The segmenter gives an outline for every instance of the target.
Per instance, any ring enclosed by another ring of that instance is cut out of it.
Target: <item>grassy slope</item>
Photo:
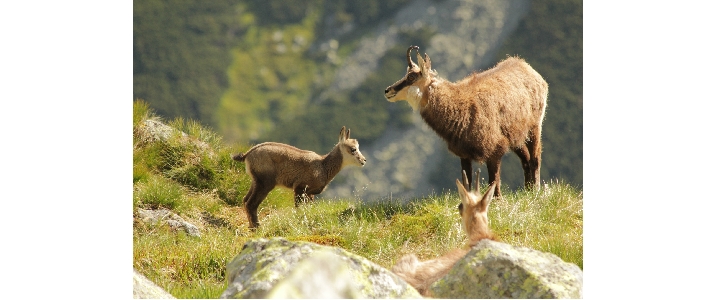
[[[281,236],[291,240],[300,240],[341,247],[388,268],[403,254],[416,253],[422,259],[433,258],[465,243],[457,207],[459,200],[455,192],[402,202],[398,201],[366,203],[356,200],[334,199],[324,200],[294,208],[291,192],[276,188],[260,206],[259,216],[262,227],[255,232],[249,232],[241,200],[250,182],[242,164],[231,161],[230,154],[245,150],[247,146],[223,144],[217,135],[193,121],[175,120],[169,123],[173,127],[187,133],[190,138],[174,133],[166,142],[152,141],[142,125],[145,119],[157,119],[144,101],[134,103],[133,129],[135,134],[133,152],[134,209],[167,207],[201,229],[201,238],[192,237],[163,225],[144,224],[136,219],[133,225],[133,267],[178,298],[217,298],[226,287],[225,266],[241,249],[245,241],[252,238]],[[489,215],[492,228],[505,243],[554,253],[566,261],[583,266],[583,192],[563,182],[551,182],[538,194],[522,191],[504,194],[504,199],[493,200]]]

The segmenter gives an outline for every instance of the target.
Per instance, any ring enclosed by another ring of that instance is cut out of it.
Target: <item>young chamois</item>
[[[487,212],[496,187],[496,182],[492,183],[482,197],[478,189],[479,185],[478,174],[474,190],[470,192],[466,190],[470,184],[465,173],[462,173],[464,184],[456,180],[456,184],[459,191],[461,202],[458,207],[462,220],[462,227],[468,238],[468,242],[465,248],[455,249],[438,258],[421,262],[414,254],[406,255],[399,259],[392,268],[392,271],[414,287],[423,296],[431,296],[429,288],[434,282],[447,274],[457,261],[466,255],[475,244],[484,239],[497,240],[489,228]]]
[[[365,166],[366,160],[359,150],[359,142],[355,139],[350,139],[350,130],[341,127],[338,144],[328,154],[321,156],[314,152],[299,149],[295,147],[281,143],[267,142],[256,145],[243,154],[235,154],[232,159],[245,163],[246,172],[252,177],[252,183],[243,200],[250,228],[255,229],[259,226],[257,211],[259,205],[266,197],[268,193],[278,185],[291,189],[294,193],[295,207],[304,200],[314,200],[314,195],[322,193],[328,185],[343,167],[350,165]]]
[[[414,110],[418,110],[425,122],[443,139],[447,142],[449,151],[460,158],[462,171],[468,174],[471,183],[472,161],[486,162],[489,175],[489,183],[496,183],[495,197],[500,197],[500,166],[502,156],[511,150],[517,154],[521,161],[524,172],[525,187],[529,189],[538,189],[540,182],[541,148],[541,133],[548,92],[548,85],[542,77],[522,59],[515,57],[510,57],[498,63],[494,68],[478,73],[473,73],[460,81],[450,82],[438,76],[435,70],[431,70],[431,62],[427,53],[423,58],[417,54],[418,65],[411,60],[411,51],[420,47],[412,45],[407,51],[407,73],[403,78],[385,89],[385,96],[388,101],[393,102],[406,100]]]

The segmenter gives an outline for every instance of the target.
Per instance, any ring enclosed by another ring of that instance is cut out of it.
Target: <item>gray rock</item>
[[[138,141],[134,146],[141,146],[152,143],[158,142],[167,141],[175,134],[179,134],[183,143],[191,144],[203,151],[207,151],[209,155],[214,155],[211,148],[208,144],[174,128],[162,122],[160,118],[156,117],[157,118],[148,119],[136,126],[133,134]]]
[[[280,281],[268,294],[267,298],[334,298],[353,299],[363,297],[357,285],[354,284],[354,277],[350,269],[340,257],[334,253],[326,252],[317,252],[317,253],[297,263],[297,264],[285,279]]]
[[[220,298],[383,298],[421,298],[416,290],[393,273],[357,255],[348,252],[340,248],[324,246],[307,242],[291,242],[283,238],[274,238],[270,239],[259,239],[248,241],[242,250],[227,266],[227,273],[228,286]]]
[[[197,237],[201,237],[199,229],[194,225],[184,220],[183,218],[167,209],[149,210],[138,208],[137,210],[137,214],[139,218],[142,222],[153,224],[160,222],[163,222],[167,224],[172,228],[176,230],[183,230],[191,236]]]
[[[176,299],[173,296],[160,287],[140,273],[136,270],[133,269],[133,299]]]
[[[488,240],[482,240],[473,247],[471,251],[454,266],[447,275],[433,284],[430,289],[434,296],[440,298],[582,298],[583,272],[577,265],[565,262],[555,255],[523,247],[517,247],[502,243]]]
[[[156,141],[167,140],[176,130],[170,126],[169,126],[158,120],[152,119],[147,119],[144,123],[140,125],[142,130],[147,133],[150,142]],[[182,133],[183,137],[187,134]]]

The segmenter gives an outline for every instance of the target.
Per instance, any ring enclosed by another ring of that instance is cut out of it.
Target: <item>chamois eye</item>
[[[415,73],[410,73],[407,78],[409,82],[410,81],[415,81],[417,77],[417,74]]]
[[[351,153],[354,153],[358,150],[354,147],[353,147],[350,149]]]

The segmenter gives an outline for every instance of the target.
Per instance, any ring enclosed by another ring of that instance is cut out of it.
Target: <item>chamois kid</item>
[[[406,100],[414,110],[418,110],[424,121],[443,139],[447,142],[449,151],[460,158],[462,171],[466,173],[471,183],[472,161],[487,164],[489,183],[496,183],[495,197],[500,197],[500,166],[502,156],[509,151],[516,153],[521,160],[526,189],[538,189],[540,182],[541,148],[541,133],[548,93],[548,84],[531,66],[519,57],[509,57],[490,69],[479,73],[474,73],[456,82],[450,82],[438,76],[435,70],[431,70],[431,60],[426,53],[423,58],[417,54],[418,65],[414,63],[411,57],[411,51],[420,47],[412,46],[407,49],[407,73],[403,78],[385,89],[385,98],[391,102]]]
[[[498,240],[489,228],[487,212],[497,184],[493,182],[482,196],[479,192],[479,177],[477,173],[476,190],[467,191],[469,184],[466,173],[463,173],[464,185],[456,179],[456,183],[461,201],[458,207],[462,220],[462,227],[468,238],[468,242],[464,248],[455,249],[438,258],[424,261],[419,261],[416,255],[412,254],[406,255],[399,259],[392,268],[392,271],[414,287],[423,297],[431,296],[429,288],[433,283],[446,275],[459,259],[463,258],[474,245],[483,239]]]
[[[243,200],[250,228],[255,230],[259,225],[257,211],[259,205],[277,185],[291,189],[294,193],[295,206],[305,200],[313,200],[315,195],[324,191],[329,184],[342,168],[349,165],[365,166],[366,160],[359,150],[359,142],[355,139],[350,139],[350,131],[342,126],[339,137],[339,141],[332,151],[325,155],[321,156],[314,152],[304,150],[285,144],[273,142],[266,142],[254,146],[244,153],[234,155],[232,159],[245,163],[246,172],[252,177],[252,183]]]

